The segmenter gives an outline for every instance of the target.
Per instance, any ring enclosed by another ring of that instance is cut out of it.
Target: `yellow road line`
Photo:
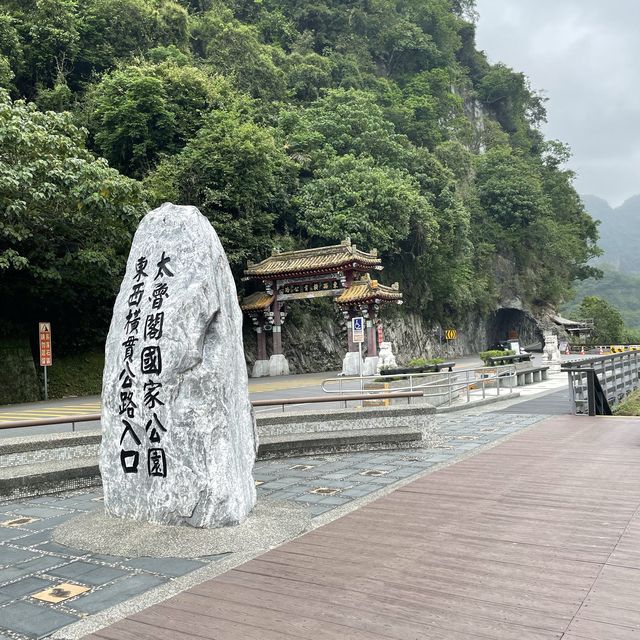
[[[6,413],[0,414],[0,422],[8,422],[18,420],[28,420],[42,418],[72,418],[86,414],[86,412],[65,413],[47,412],[40,412],[36,413],[32,412],[24,412],[20,413],[16,413],[10,414]]]

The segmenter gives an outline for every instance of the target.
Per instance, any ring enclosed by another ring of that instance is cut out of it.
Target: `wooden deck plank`
[[[637,640],[640,634],[637,628],[623,626],[615,624],[598,622],[582,618],[575,618],[572,622],[569,628],[570,632],[578,634],[590,640]]]
[[[218,630],[223,626],[235,625],[243,630],[246,635],[262,632],[264,640],[286,636],[297,637],[312,637],[321,640],[330,640],[340,636],[353,638],[353,640],[379,640],[384,637],[370,632],[364,632],[353,628],[348,624],[333,624],[330,620],[306,615],[299,612],[294,616],[290,615],[293,610],[287,607],[281,610],[273,610],[262,605],[260,599],[254,598],[250,601],[242,597],[237,601],[226,598],[224,592],[216,593],[215,597],[203,598],[191,590],[166,602],[162,613],[171,620],[171,627],[179,631],[187,625],[196,629],[212,628]],[[149,623],[156,619],[153,611],[144,611],[132,617],[136,620]]]
[[[422,600],[418,605],[402,600],[386,607],[366,605],[353,607],[350,599],[338,606],[330,607],[316,598],[307,599],[279,594],[275,596],[265,591],[255,590],[255,598],[265,608],[273,607],[282,613],[302,610],[316,616],[318,620],[329,621],[341,621],[351,631],[338,633],[333,637],[340,638],[350,638],[355,635],[351,629],[379,633],[398,640],[404,640],[408,637],[420,638],[428,632],[430,636],[439,628],[441,638],[448,631],[471,634],[505,640],[519,638],[526,640],[556,638],[561,635],[546,629],[541,629],[520,624],[512,624],[497,620],[490,616],[462,614],[455,610],[440,608],[430,605],[429,600]],[[233,600],[233,590],[227,585],[217,585],[204,593],[209,599]],[[240,592],[245,595],[251,591],[244,588]],[[238,606],[243,607],[242,602],[236,602]],[[316,637],[312,634],[304,637]],[[236,595],[237,600],[243,597]]]
[[[540,424],[495,447],[423,477],[342,518],[91,636],[97,640],[169,639],[286,640],[297,638],[320,640],[434,639],[443,640],[623,640],[640,637],[640,423],[633,419],[582,418],[559,416]]]
[[[458,617],[480,618],[554,631],[564,630],[571,619],[572,611],[562,617],[558,614],[550,615],[530,607],[512,607],[489,602],[485,600],[451,595],[444,591],[418,589],[417,587],[406,588],[396,585],[386,584],[384,589],[377,592],[355,588],[348,588],[331,586],[322,588],[315,584],[306,584],[299,581],[287,580],[262,575],[237,573],[224,576],[225,593],[230,593],[229,585],[234,585],[243,589],[260,590],[265,593],[277,594],[314,599],[340,610],[345,606],[356,607],[361,611],[367,611],[405,620],[412,620],[415,616],[415,607],[421,607],[421,614],[427,611],[437,614],[450,616],[452,611]],[[197,591],[203,595],[210,592]],[[317,598],[314,594],[321,594],[321,598]]]

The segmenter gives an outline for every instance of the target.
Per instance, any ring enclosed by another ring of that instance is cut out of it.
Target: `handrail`
[[[250,402],[254,407],[277,406],[331,402],[343,402],[363,400],[380,399],[407,398],[422,397],[423,393],[419,391],[379,393],[372,391],[367,393],[346,395],[339,398],[322,396],[315,396],[296,398],[257,400]],[[101,414],[81,414],[61,417],[11,421],[0,423],[0,429],[9,429],[60,424],[74,424],[78,422],[89,422],[101,420]]]
[[[451,372],[436,372],[397,374],[379,374],[368,376],[341,376],[324,379],[320,387],[325,393],[342,394],[343,392],[342,387],[344,382],[355,382],[360,383],[375,382],[396,381],[400,379],[404,379],[410,384],[406,389],[412,390],[416,388],[424,388],[431,385],[436,386],[441,386],[446,383],[442,377],[445,376],[449,379],[453,377],[457,380],[463,374],[475,374],[486,375],[485,380],[492,380],[498,377],[502,378],[515,375],[516,370],[514,365],[496,365],[465,369],[461,369]],[[420,384],[412,384],[415,379],[432,378],[430,381]],[[328,383],[339,383],[339,389],[329,389],[324,386]],[[496,372],[495,375],[485,374],[485,371]],[[439,379],[432,379],[435,375]],[[396,390],[401,390],[405,388],[400,388]]]
[[[339,399],[334,397],[318,396],[314,396],[299,398],[291,398],[276,400],[255,400],[251,402],[254,407],[287,405],[296,404],[333,402],[343,402],[376,399],[411,398],[425,395],[419,391],[406,391],[379,393],[375,390],[372,390],[366,393],[362,393],[346,395],[341,395]]]
[[[563,363],[561,370],[568,373],[571,410],[573,414],[582,414],[595,415],[606,414],[625,397],[640,386],[640,351],[627,351],[625,352],[575,360]]]
[[[483,400],[486,396],[487,384],[495,382],[496,394],[500,395],[501,384],[506,380],[512,381],[517,375],[516,365],[501,365],[464,369],[453,372],[437,372],[397,374],[383,374],[367,376],[341,376],[325,379],[320,386],[325,393],[337,395],[341,400],[349,389],[342,389],[345,383],[355,383],[360,385],[360,390],[363,391],[365,383],[405,380],[407,386],[397,387],[394,391],[406,391],[422,390],[424,397],[429,398],[434,397],[438,399],[448,395],[448,405],[452,404],[453,399],[458,397],[458,392],[466,391],[466,401],[470,403],[471,397],[470,392],[472,388],[481,388]],[[338,384],[338,389],[327,388],[332,384]],[[435,389],[433,393],[427,392],[431,388]],[[510,383],[509,394],[513,391]]]
[[[636,351],[624,351],[626,352],[615,353],[574,360],[569,360],[562,363],[561,370],[564,372],[573,369],[590,368],[591,365],[600,363],[604,363],[608,361],[624,361],[629,355],[639,353]]]
[[[78,414],[80,415],[60,416],[62,417],[22,420],[12,421],[0,423],[0,429],[7,429],[38,426],[45,426],[59,424],[66,424],[80,422],[86,422],[97,421],[101,419],[101,414]]]

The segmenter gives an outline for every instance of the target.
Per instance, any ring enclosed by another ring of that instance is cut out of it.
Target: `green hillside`
[[[4,216],[0,229],[0,337],[23,332],[45,317],[55,323],[58,348],[74,351],[92,347],[104,338],[132,232],[144,211],[166,200],[197,205],[214,224],[238,276],[248,259],[259,260],[276,247],[285,249],[334,243],[348,236],[362,248],[378,248],[387,267],[384,278],[401,280],[408,307],[442,323],[491,309],[506,287],[531,304],[559,303],[573,280],[592,273],[586,262],[595,254],[596,229],[572,186],[572,174],[562,168],[568,152],[561,143],[545,141],[538,127],[545,117],[544,100],[531,89],[525,76],[501,64],[491,65],[475,46],[472,0],[381,0],[344,3],[336,0],[5,0],[0,11],[0,204]]]
[[[640,332],[640,259],[637,249],[640,244],[640,196],[634,196],[617,208],[613,208],[604,200],[595,196],[585,195],[582,199],[587,210],[593,218],[599,221],[599,244],[603,251],[601,256],[593,260],[593,264],[602,270],[603,275],[601,279],[590,278],[578,283],[574,286],[574,296],[562,309],[564,314],[571,314],[577,311],[582,299],[587,296],[596,296],[605,300],[619,310],[627,328],[635,332]]]
[[[640,274],[640,253],[638,249],[640,245],[640,195],[631,197],[617,208],[612,208],[606,201],[591,195],[582,196],[586,209],[594,219],[599,220],[599,244],[603,251],[603,255],[597,261],[608,264],[624,273]]]

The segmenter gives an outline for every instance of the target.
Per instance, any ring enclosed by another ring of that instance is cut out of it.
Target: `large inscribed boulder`
[[[107,340],[102,399],[102,440],[100,460],[106,514],[163,524],[184,524],[199,527],[213,527],[237,524],[247,516],[257,500],[252,472],[257,444],[254,418],[248,395],[248,384],[241,333],[242,317],[229,265],[220,241],[207,219],[194,207],[165,204],[144,216],[134,237],[125,276],[116,301]]]

